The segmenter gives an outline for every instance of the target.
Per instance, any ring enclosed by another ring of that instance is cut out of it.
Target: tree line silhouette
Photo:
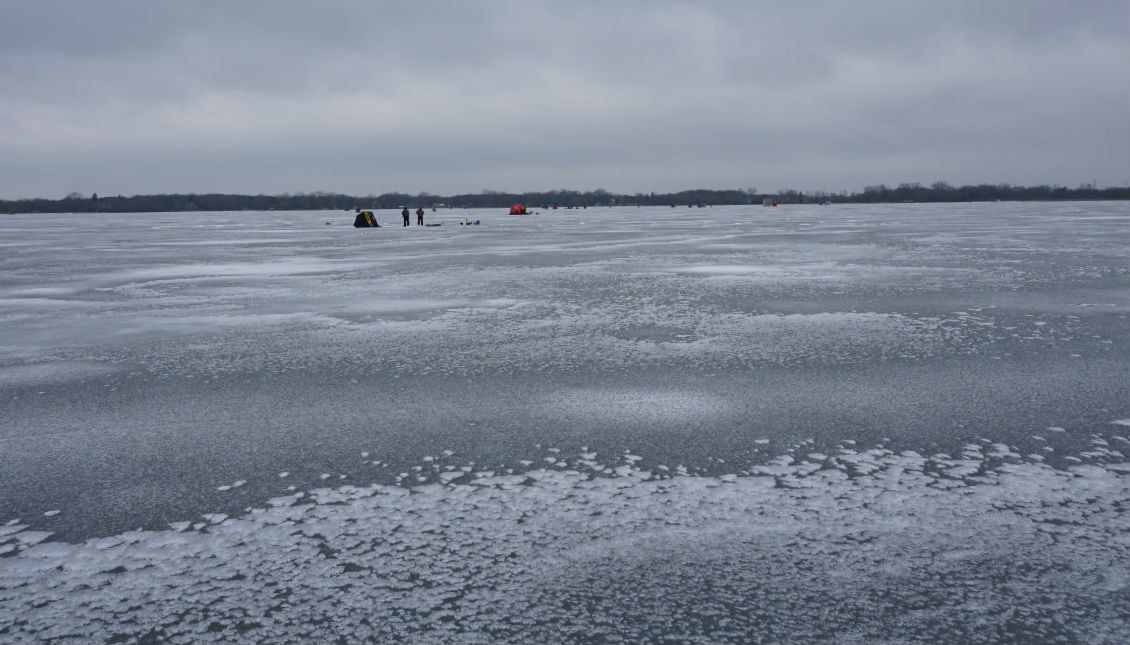
[[[811,203],[863,203],[1089,200],[1130,200],[1130,187],[1097,188],[1094,184],[1083,184],[1076,188],[1042,185],[1029,187],[1006,184],[988,184],[952,186],[942,181],[927,186],[916,183],[904,183],[892,188],[882,184],[869,186],[856,193],[805,192],[785,188],[773,193],[758,192],[755,188],[722,190],[699,189],[668,193],[617,194],[601,189],[584,192],[563,189],[541,192],[511,193],[487,190],[478,193],[443,196],[421,193],[414,195],[393,192],[379,195],[353,196],[323,191],[274,195],[251,195],[206,193],[99,196],[72,193],[60,199],[37,198],[0,201],[0,213],[50,213],[224,211],[399,209],[403,207],[504,208],[516,203],[537,207],[583,208],[605,206],[631,206],[734,205],[772,201],[784,204]]]

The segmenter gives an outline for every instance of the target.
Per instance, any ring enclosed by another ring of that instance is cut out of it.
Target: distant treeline
[[[660,194],[656,193],[616,194],[601,189],[585,192],[562,190],[542,192],[508,193],[494,191],[448,196],[394,193],[360,196],[323,192],[270,195],[206,194],[167,194],[123,196],[83,195],[74,192],[60,200],[42,199],[0,200],[0,212],[20,213],[220,211],[399,209],[403,207],[503,208],[519,203],[532,207],[662,206],[751,204],[773,201],[783,204],[812,203],[968,202],[979,201],[1130,200],[1130,187],[1098,188],[1087,183],[1076,188],[1043,185],[1027,187],[1004,184],[985,184],[954,187],[941,181],[928,186],[906,182],[893,188],[883,185],[868,186],[861,192],[848,193],[804,192],[788,189],[763,194],[755,189],[713,190],[702,189]]]

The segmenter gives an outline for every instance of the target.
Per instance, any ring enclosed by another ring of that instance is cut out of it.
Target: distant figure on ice
[[[418,208],[416,212],[417,220],[417,226],[424,226],[424,211],[422,208]]]
[[[360,211],[355,218],[354,225],[356,227],[379,227],[379,224],[371,211]]]
[[[401,213],[403,222],[402,226],[410,226],[410,214],[408,208],[404,207]]]

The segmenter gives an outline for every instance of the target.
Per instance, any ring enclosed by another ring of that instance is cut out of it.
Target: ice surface
[[[352,229],[351,214],[275,213],[8,215],[0,220],[0,642],[1123,642],[1129,639],[1127,506],[1130,502],[1130,216],[1123,203],[1087,203],[590,209],[522,218],[458,211],[434,216],[482,220],[478,227]]]
[[[7,550],[0,571],[0,636],[15,641],[85,638],[98,641],[152,637],[164,642],[323,641],[527,642],[576,638],[599,633],[607,640],[838,640],[855,629],[862,640],[932,641],[941,629],[954,638],[999,642],[1023,635],[1103,642],[1123,640],[1128,631],[1121,599],[1129,590],[1126,462],[1096,461],[1063,471],[1029,460],[994,466],[994,454],[941,462],[918,455],[878,449],[806,456],[821,464],[796,461],[802,455],[786,455],[759,476],[660,477],[622,465],[613,476],[595,476],[585,465],[506,476],[484,473],[463,481],[464,471],[445,472],[441,482],[413,488],[379,485],[310,490],[309,500],[287,496],[238,518],[209,513],[191,528],[185,523],[76,544],[48,542],[49,534],[18,527],[1,538]],[[1019,607],[1041,619],[1018,627],[1002,618]],[[1087,619],[1072,617],[1080,603],[1093,608]]]

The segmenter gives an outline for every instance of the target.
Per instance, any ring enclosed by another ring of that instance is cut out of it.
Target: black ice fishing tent
[[[356,227],[380,227],[376,220],[371,211],[362,211],[357,214],[353,224]]]

